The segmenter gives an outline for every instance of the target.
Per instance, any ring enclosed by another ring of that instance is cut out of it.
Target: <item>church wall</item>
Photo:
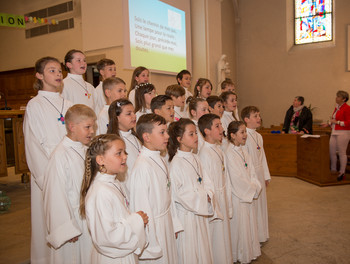
[[[311,105],[316,108],[313,113],[315,119],[327,120],[332,113],[335,105],[335,95],[337,90],[345,90],[350,92],[350,72],[346,71],[347,59],[347,26],[350,22],[350,1],[344,0],[334,0],[335,20],[335,41],[322,45],[310,44],[296,47],[292,45],[293,33],[293,0],[266,0],[262,1],[256,0],[238,1],[240,23],[237,25],[237,78],[239,102],[239,110],[248,105],[255,105],[259,107],[262,114],[264,126],[283,123],[285,113],[291,104],[295,96],[301,95],[305,97],[305,105]]]

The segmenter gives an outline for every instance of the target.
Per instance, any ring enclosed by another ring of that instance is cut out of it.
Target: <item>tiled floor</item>
[[[256,264],[345,264],[350,263],[350,185],[327,187],[319,187],[294,178],[274,177],[268,189],[268,197],[270,232],[270,240],[262,247],[262,256],[252,263]],[[0,263],[29,263],[30,255],[30,194],[29,185],[20,183],[20,175],[14,176],[12,171],[11,177],[0,178],[0,190],[5,190],[13,202],[9,213],[0,214]]]

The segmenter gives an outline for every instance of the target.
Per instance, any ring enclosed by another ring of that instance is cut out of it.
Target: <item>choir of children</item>
[[[24,122],[27,162],[32,174],[32,238],[31,263],[38,263],[231,263],[237,262],[249,263],[260,255],[260,243],[266,242],[269,237],[268,231],[266,189],[270,179],[261,135],[255,130],[261,125],[260,111],[255,107],[248,107],[242,110],[242,122],[237,121],[237,98],[232,81],[226,80],[220,96],[211,95],[212,85],[209,79],[200,78],[194,88],[194,98],[191,93],[191,73],[185,69],[176,76],[178,83],[167,87],[164,95],[155,96],[155,86],[149,82],[149,70],[143,66],[134,70],[127,101],[124,81],[116,77],[115,62],[107,58],[98,62],[98,69],[103,82],[95,89],[82,78],[86,70],[85,54],[78,50],[70,50],[65,57],[65,64],[69,71],[62,91],[62,74],[59,60],[47,56],[36,62],[36,87],[39,91],[37,96],[28,103]],[[93,137],[97,128],[99,136]],[[160,152],[167,152],[165,159]],[[96,110],[99,114],[96,124]]]

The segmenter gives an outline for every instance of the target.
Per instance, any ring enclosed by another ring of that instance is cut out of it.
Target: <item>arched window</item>
[[[302,44],[329,41],[333,40],[333,0],[295,0],[295,45]]]

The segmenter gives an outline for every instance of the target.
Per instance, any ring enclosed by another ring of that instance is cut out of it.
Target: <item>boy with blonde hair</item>
[[[69,108],[65,116],[65,122],[67,134],[53,152],[50,158],[46,171],[43,191],[44,205],[44,211],[48,233],[47,240],[50,245],[50,263],[72,263],[74,259],[78,263],[90,263],[90,256],[92,244],[85,220],[81,219],[79,214],[80,196],[80,191],[84,173],[85,163],[85,154],[87,147],[95,133],[95,128],[96,116],[94,112],[90,107],[81,104],[77,104]]]

